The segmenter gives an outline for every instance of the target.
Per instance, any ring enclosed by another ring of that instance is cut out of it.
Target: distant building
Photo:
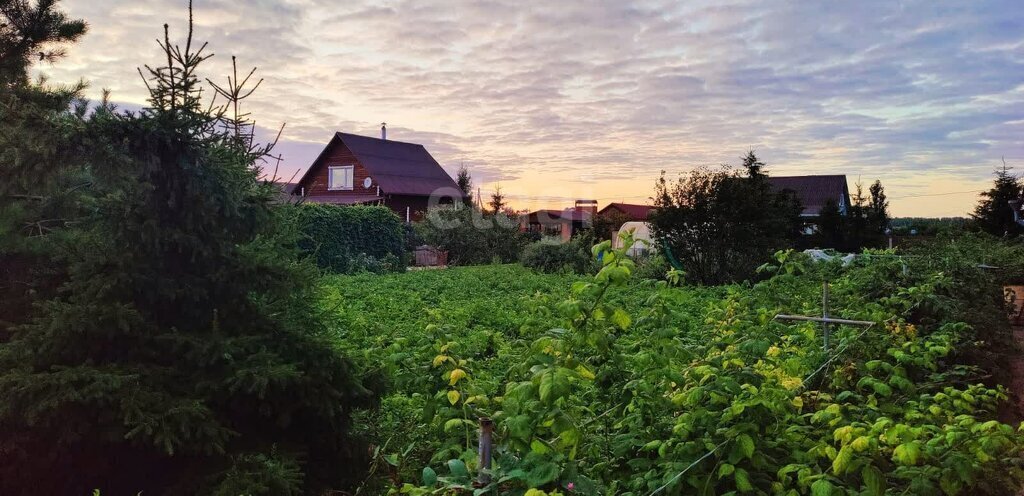
[[[600,216],[611,217],[617,216],[627,218],[631,221],[646,221],[650,213],[655,207],[648,205],[620,203],[609,203],[596,214]]]
[[[430,196],[440,197],[442,203],[449,203],[464,196],[456,183],[422,145],[396,141],[386,140],[382,129],[382,139],[337,132],[292,189],[291,194],[301,196],[304,201],[344,205],[367,204],[387,206],[407,221],[419,218],[426,210]]]
[[[802,217],[817,217],[828,200],[833,200],[837,205],[841,214],[846,216],[851,200],[845,175],[808,175],[806,176],[768,176],[768,181],[774,189],[781,191],[785,190],[792,191],[800,201],[803,208]]]
[[[573,208],[566,208],[562,210],[548,209],[537,210],[522,217],[520,224],[521,230],[529,232],[538,232],[544,235],[560,237],[563,241],[567,241],[580,230],[591,226],[597,211],[597,204],[595,200],[577,200]]]

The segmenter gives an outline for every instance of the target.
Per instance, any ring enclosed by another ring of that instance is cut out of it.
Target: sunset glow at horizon
[[[215,54],[202,75],[220,83],[230,73],[231,55],[238,55],[240,69],[255,66],[264,81],[247,104],[263,135],[271,136],[286,122],[278,150],[284,157],[279,176],[286,180],[304,171],[336,131],[379,137],[381,122],[388,122],[388,139],[423,144],[453,177],[463,163],[486,198],[499,185],[515,209],[565,208],[578,198],[609,202],[646,203],[662,170],[673,177],[699,166],[735,165],[752,148],[774,175],[846,174],[851,186],[882,180],[894,216],[966,216],[1003,162],[1024,172],[1024,6],[1014,1],[948,2],[686,2],[554,2],[405,0],[337,4],[318,0],[232,2],[195,0],[195,37]],[[172,41],[185,39],[188,1],[65,0],[61,9],[89,23],[89,32],[58,63],[38,68],[53,84],[86,80],[90,99],[109,89],[112,101],[127,109],[145,105],[146,89],[135,68],[160,63],[158,39],[164,23],[170,24]]]

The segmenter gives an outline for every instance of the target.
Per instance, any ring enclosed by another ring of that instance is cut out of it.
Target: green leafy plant
[[[973,293],[959,289],[962,280],[991,286],[975,263],[952,264],[950,274],[907,263],[889,252],[870,252],[845,267],[838,263],[812,263],[804,255],[782,251],[765,271],[772,277],[756,285],[709,288],[675,287],[668,281],[630,281],[634,263],[604,243],[593,252],[603,261],[601,273],[572,282],[567,293],[530,297],[525,312],[497,325],[507,339],[492,354],[474,354],[486,341],[443,317],[458,308],[447,304],[427,312],[450,325],[433,328],[442,335],[432,349],[417,353],[425,362],[443,355],[436,382],[418,385],[443,402],[456,388],[450,385],[452,366],[469,371],[470,384],[489,400],[469,413],[452,408],[432,415],[431,453],[420,458],[422,470],[410,470],[391,491],[406,494],[525,494],[536,491],[588,494],[887,494],[958,494],[969,488],[982,494],[1000,494],[1024,481],[1019,465],[1024,438],[1017,428],[998,422],[997,410],[1007,397],[1004,389],[987,383],[985,368],[964,361],[977,348],[973,325],[956,320]],[[823,280],[832,282],[832,312],[843,317],[877,322],[870,329],[835,327],[829,352],[822,350],[820,330],[813,324],[786,325],[771,318],[777,313],[815,314]],[[466,431],[480,415],[496,420],[494,458],[490,471],[482,471]],[[440,355],[437,345],[455,343]],[[479,484],[481,473],[491,482]]]
[[[405,270],[405,229],[400,218],[388,208],[375,206],[344,206],[304,203],[290,207],[297,210],[295,218],[303,237],[298,245],[304,252],[312,256],[320,267],[339,273],[373,272],[380,273]]]

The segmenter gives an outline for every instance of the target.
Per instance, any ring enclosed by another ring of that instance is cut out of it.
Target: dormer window
[[[353,190],[354,174],[354,166],[350,165],[345,165],[343,166],[330,166],[328,169],[328,190]]]

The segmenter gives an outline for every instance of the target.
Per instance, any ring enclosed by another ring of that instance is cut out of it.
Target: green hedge
[[[591,254],[590,247],[594,238],[590,233],[586,232],[564,243],[558,243],[547,241],[540,241],[528,245],[521,254],[520,261],[523,266],[542,272],[550,273],[567,272],[583,274],[596,272],[597,268]]]
[[[405,265],[405,231],[401,219],[389,208],[376,206],[343,206],[305,203],[296,206],[298,213],[297,217],[302,235],[299,246],[305,252],[315,256],[318,266],[338,273],[403,271]]]

